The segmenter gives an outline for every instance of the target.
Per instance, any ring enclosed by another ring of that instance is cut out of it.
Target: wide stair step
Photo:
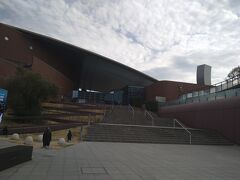
[[[119,125],[99,124],[88,127],[88,131],[87,135],[83,139],[84,141],[88,141],[111,142],[119,142],[142,143],[153,143],[174,144],[190,144],[190,139],[189,134],[183,129],[165,128],[157,127],[137,126]],[[192,144],[220,145],[232,145],[232,143],[227,140],[222,136],[214,131],[206,130],[188,129],[192,134]]]

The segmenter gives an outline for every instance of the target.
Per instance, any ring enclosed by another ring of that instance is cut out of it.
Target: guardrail
[[[134,113],[135,115],[134,109],[129,103],[128,107],[128,111],[131,115],[132,113],[132,121],[134,118]]]
[[[173,119],[173,125],[175,129],[176,127],[176,123],[178,123],[189,135],[189,139],[190,137],[189,142],[191,145],[192,143],[192,133],[181,123],[176,119]]]
[[[226,80],[215,84],[208,87],[207,89],[198,91],[193,91],[188,93],[181,96],[182,99],[186,99],[190,98],[197,97],[205,95],[207,95],[211,94],[216,93],[230,89],[239,85],[240,85],[240,77],[236,77],[238,76],[232,78],[226,79]]]
[[[149,113],[146,109],[144,115],[146,119],[150,119],[152,124],[153,127],[154,125],[154,119],[150,112]]]
[[[185,98],[181,98],[173,101],[169,101],[165,103],[160,104],[160,106],[178,105],[179,104],[197,103],[198,102],[206,102],[213,101],[221,99],[227,99],[232,97],[236,97],[240,96],[240,88],[235,88],[237,89],[230,89],[223,91],[213,93],[200,96],[197,96]]]
[[[165,103],[161,103],[160,106],[165,106],[174,105],[191,103],[200,102],[206,102],[221,99],[226,99],[231,97],[240,96],[240,77],[235,77],[227,79],[226,80],[208,87],[207,89],[202,90],[198,91],[194,91],[181,95],[177,100],[169,101]]]

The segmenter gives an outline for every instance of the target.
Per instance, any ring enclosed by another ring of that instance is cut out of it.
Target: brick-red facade
[[[3,86],[6,80],[10,77],[14,75],[15,71],[18,66],[23,67],[31,67],[32,71],[40,74],[54,84],[59,87],[60,91],[59,93],[64,95],[70,93],[74,86],[73,82],[70,78],[66,76],[67,73],[71,78],[71,70],[63,63],[58,62],[63,62],[63,58],[48,50],[39,43],[30,38],[27,37],[22,33],[10,27],[0,24],[0,68],[0,86]]]
[[[217,100],[209,102],[194,103],[161,107],[160,107],[158,112],[161,117],[165,117],[176,118],[180,120],[185,124],[190,127],[197,128],[212,129],[217,131],[221,133],[226,137],[233,142],[240,144],[240,97],[235,97],[227,99],[221,100]]]
[[[145,97],[146,101],[154,101],[156,96],[166,97],[166,101],[174,100],[178,98],[181,95],[189,92],[201,90],[207,88],[207,86],[200,85],[196,84],[180,82],[170,81],[160,81],[158,82],[153,84],[145,88]]]

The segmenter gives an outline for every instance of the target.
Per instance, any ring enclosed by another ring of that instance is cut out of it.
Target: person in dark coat
[[[51,135],[52,137],[51,130],[48,126],[48,128],[46,128],[43,134],[43,147],[45,148],[49,148],[51,140]]]
[[[48,127],[47,137],[46,142],[47,148],[49,148],[52,136],[51,129]]]
[[[72,134],[71,130],[69,130],[67,136],[67,141],[70,142],[72,138]]]
[[[47,128],[44,130],[42,142],[43,142],[43,148],[47,147],[46,146],[47,132],[48,131]]]

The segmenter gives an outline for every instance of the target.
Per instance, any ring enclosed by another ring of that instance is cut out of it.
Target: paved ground
[[[21,180],[43,180],[47,179],[51,180],[100,179],[104,180],[113,179],[117,179],[121,180],[128,179],[161,179],[165,180],[172,179],[207,180],[205,179],[215,180],[235,180],[240,178],[240,146],[212,146],[190,145],[175,145],[153,144],[108,143],[88,142],[84,142],[61,150],[53,150],[39,149],[34,151],[33,160],[19,165],[4,171],[0,171],[0,179]]]
[[[9,147],[16,145],[17,144],[11,143],[6,141],[0,140],[0,148],[4,148]]]

